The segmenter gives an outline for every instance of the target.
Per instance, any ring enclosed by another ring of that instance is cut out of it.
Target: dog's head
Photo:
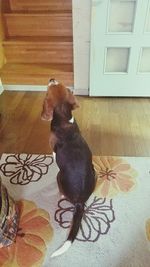
[[[62,83],[60,83],[54,79],[51,79],[49,82],[46,96],[43,103],[43,108],[42,113],[41,115],[42,119],[50,121],[53,119],[53,115],[55,110],[58,110],[59,113],[65,113],[65,107],[68,106],[69,106],[71,110],[76,109],[74,108],[80,107],[76,98],[69,89],[65,87]]]

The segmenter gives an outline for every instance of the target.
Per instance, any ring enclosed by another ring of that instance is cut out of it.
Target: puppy
[[[84,211],[84,205],[92,193],[95,187],[96,181],[95,174],[92,162],[92,154],[85,140],[81,135],[77,124],[72,116],[72,110],[79,106],[77,100],[70,90],[60,83],[51,78],[49,83],[46,97],[43,104],[42,118],[51,121],[51,125],[50,144],[53,150],[56,154],[56,161],[58,166],[60,170],[57,176],[57,180],[59,188],[61,192],[70,202],[74,204],[74,212],[71,229],[68,236],[67,241],[57,250],[53,253],[51,257],[54,257],[60,255],[66,251],[71,245],[75,239],[79,229]]]

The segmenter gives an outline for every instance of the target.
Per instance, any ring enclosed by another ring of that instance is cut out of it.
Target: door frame
[[[74,90],[75,94],[82,95],[89,95],[89,83],[90,61],[90,50],[91,20],[91,0],[72,0],[72,6],[73,28],[73,42],[74,64]]]

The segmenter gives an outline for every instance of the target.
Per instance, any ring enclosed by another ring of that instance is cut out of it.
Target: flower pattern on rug
[[[9,266],[18,267],[38,267],[42,266],[47,249],[47,243],[50,242],[53,236],[53,230],[49,222],[50,220],[48,213],[42,209],[37,208],[34,202],[25,200],[23,200],[18,202],[19,212],[20,210],[20,220],[18,232],[16,240],[11,246],[0,249],[0,266],[11,267]]]
[[[13,154],[8,156],[7,156],[4,163],[0,166],[0,170],[5,177],[9,178],[11,183],[14,184],[25,185],[30,183],[31,182],[37,182],[42,176],[43,175],[47,174],[49,166],[53,163],[53,158],[52,156],[42,155],[34,155],[28,154],[30,155],[22,154]]]
[[[90,197],[90,203],[85,204],[83,217],[81,223],[80,230],[76,238],[77,240],[81,241],[85,241],[94,242],[98,240],[101,235],[107,234],[110,228],[111,223],[115,220],[114,210],[113,209],[112,200],[108,200],[100,198],[95,197],[92,201]],[[55,213],[55,219],[59,224],[61,227],[65,228],[69,228],[71,224],[74,210],[74,206],[66,199],[61,199],[58,203],[58,208]]]
[[[135,170],[132,168],[130,164],[123,159],[118,157],[115,157],[93,156],[93,164],[96,172],[97,178],[97,182],[95,190],[95,195],[99,197],[109,197],[111,198],[118,193],[121,192],[127,193],[128,192],[134,187],[135,183],[135,178],[137,174]]]

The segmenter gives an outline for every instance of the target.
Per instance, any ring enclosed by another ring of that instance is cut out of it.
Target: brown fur
[[[68,103],[72,105],[72,109],[79,107],[78,101],[77,100],[73,94],[72,94],[70,90],[66,88],[63,84],[59,83],[61,84],[56,85],[58,86],[54,85],[48,86],[48,88],[46,96],[44,100],[42,115],[42,119],[49,120],[51,121],[53,117],[53,111],[56,106],[61,103],[64,102]]]

